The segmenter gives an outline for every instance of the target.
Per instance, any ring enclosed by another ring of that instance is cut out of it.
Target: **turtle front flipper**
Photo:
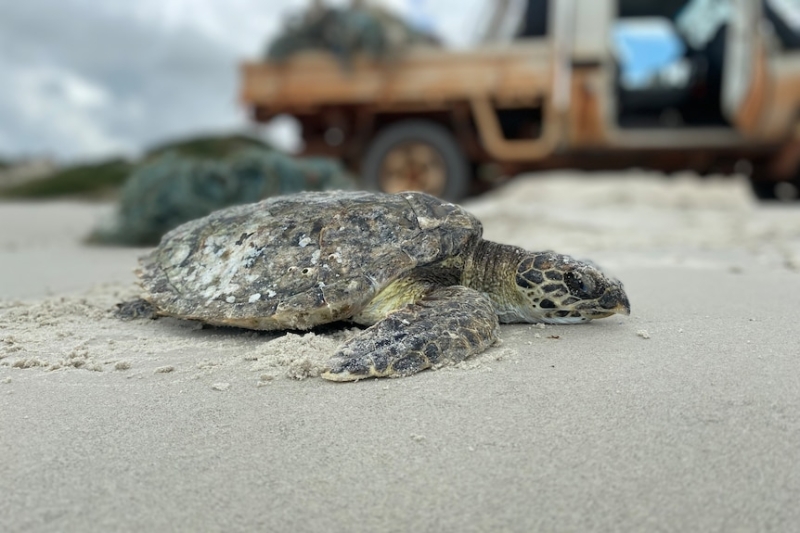
[[[498,318],[490,300],[478,291],[462,286],[450,286],[436,289],[414,304],[407,305],[395,311],[343,344],[332,357],[322,377],[334,381],[350,381],[373,377],[398,377],[407,376],[445,361],[458,362],[491,346],[497,338]]]

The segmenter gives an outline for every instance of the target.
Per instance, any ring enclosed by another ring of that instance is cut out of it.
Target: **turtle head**
[[[515,281],[516,289],[523,295],[521,308],[515,310],[519,317],[529,322],[542,322],[560,324],[580,322],[607,317],[617,313],[630,315],[630,304],[621,282],[604,274],[597,266],[589,262],[578,261],[568,256],[549,252],[525,253],[517,266]]]

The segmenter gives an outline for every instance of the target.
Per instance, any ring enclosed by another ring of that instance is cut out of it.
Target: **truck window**
[[[731,8],[729,0],[671,0],[660,2],[620,0],[618,6],[619,20],[612,26],[611,45],[617,68],[616,86],[618,122],[621,127],[641,127],[645,128],[678,127],[728,126],[721,109],[721,86],[726,30]]]
[[[782,48],[786,50],[796,50],[800,49],[800,1],[796,0],[764,0],[763,6],[765,15],[767,19],[771,24]]]
[[[664,17],[672,19],[683,7],[687,2],[687,0],[618,0],[617,7],[617,13],[619,18],[640,17]]]
[[[538,38],[545,37],[548,33],[550,11],[549,7],[551,0],[494,0],[486,3],[485,16],[481,19],[485,25],[482,31],[482,39],[483,43],[500,42],[506,42],[513,39]]]
[[[688,69],[679,62],[685,52],[685,47],[668,19],[661,17],[625,19],[617,21],[612,28],[612,49],[621,73],[620,82],[627,89],[645,88],[653,85],[684,86],[688,85]]]
[[[522,25],[517,35],[518,38],[535,37],[539,37],[547,35],[547,29],[549,17],[549,0],[528,0],[525,11]]]

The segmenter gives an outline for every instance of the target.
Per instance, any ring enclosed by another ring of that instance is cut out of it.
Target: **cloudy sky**
[[[64,161],[95,159],[118,153],[133,155],[155,143],[201,132],[227,132],[245,129],[247,120],[237,103],[237,62],[258,56],[285,16],[305,6],[308,0],[0,0],[0,159],[45,155]],[[410,18],[431,21],[437,31],[451,46],[464,46],[474,39],[480,17],[485,14],[486,0],[382,0]]]

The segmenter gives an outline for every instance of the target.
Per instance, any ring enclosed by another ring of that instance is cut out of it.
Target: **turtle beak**
[[[624,315],[629,316],[631,311],[631,307],[627,296],[620,286],[620,289],[617,295],[617,305],[610,310],[614,313],[620,314]]]
[[[612,308],[604,309],[602,311],[593,313],[592,316],[587,317],[590,320],[610,317],[615,314],[630,315],[630,306],[626,298],[625,300],[618,303]]]
[[[630,305],[627,300],[623,303],[621,303],[613,309],[614,314],[615,313],[622,314],[628,316],[630,315]]]
[[[630,315],[631,307],[627,296],[621,285],[618,285],[604,295],[599,301],[600,307],[608,312],[603,316],[609,316],[616,314]]]

